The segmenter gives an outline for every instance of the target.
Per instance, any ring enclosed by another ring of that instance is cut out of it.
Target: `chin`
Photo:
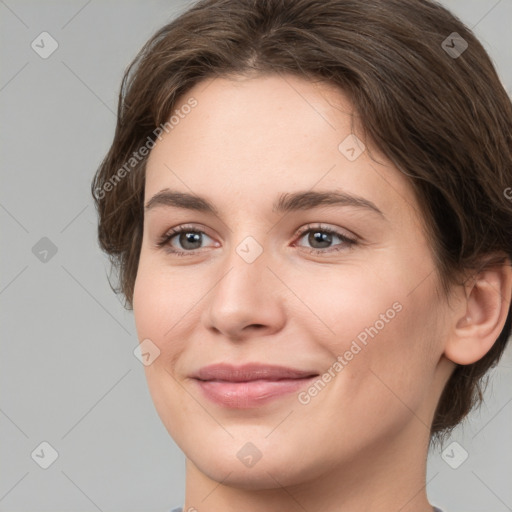
[[[203,459],[195,460],[189,459],[196,466],[198,470],[209,478],[224,485],[235,488],[245,490],[267,490],[280,488],[284,485],[291,485],[298,482],[300,479],[298,475],[289,473],[290,465],[290,461],[267,461],[266,465],[261,459],[254,467],[246,467],[236,459],[232,459],[213,462]]]

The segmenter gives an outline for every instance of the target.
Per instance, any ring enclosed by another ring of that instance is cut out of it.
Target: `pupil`
[[[331,241],[332,236],[330,233],[318,232],[311,232],[310,235],[309,239],[309,243],[313,245],[312,242],[316,243],[319,242],[320,244],[324,243],[324,245],[320,248],[324,248],[329,246],[332,240]]]
[[[186,232],[188,233],[182,233],[180,240],[182,247],[189,249],[195,249],[198,247],[190,247],[189,244],[199,243],[200,246],[201,237],[201,233],[190,232]]]

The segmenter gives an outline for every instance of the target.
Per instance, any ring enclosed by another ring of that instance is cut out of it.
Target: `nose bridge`
[[[218,284],[217,290],[225,301],[230,302],[237,297],[236,303],[241,307],[244,303],[248,307],[252,308],[262,303],[264,298],[268,295],[269,279],[275,279],[267,267],[269,263],[268,255],[263,246],[253,236],[246,236],[243,240],[233,247],[230,256],[226,259],[225,264],[226,273]]]

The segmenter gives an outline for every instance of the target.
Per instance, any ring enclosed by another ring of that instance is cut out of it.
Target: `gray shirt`
[[[170,510],[169,512],[183,512],[183,509],[181,507],[177,507]],[[434,506],[433,508],[433,512],[443,512],[442,510]]]

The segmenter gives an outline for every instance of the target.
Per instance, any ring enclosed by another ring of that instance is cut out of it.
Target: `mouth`
[[[213,402],[226,408],[243,409],[258,407],[276,399],[297,391],[310,384],[313,379],[319,375],[317,372],[279,366],[264,365],[256,363],[251,363],[241,366],[235,366],[224,364],[213,365],[201,368],[192,378],[196,381],[205,396]]]

